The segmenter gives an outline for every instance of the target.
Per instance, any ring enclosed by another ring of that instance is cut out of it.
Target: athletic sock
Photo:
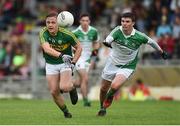
[[[104,101],[106,97],[107,93],[108,92],[101,89],[100,92],[100,109],[104,109],[103,104]]]
[[[64,112],[62,113],[66,113],[69,112],[67,106],[65,105],[61,106],[60,109]]]
[[[110,89],[107,94],[106,97],[107,99],[113,97],[117,90],[115,89],[110,88]]]
[[[88,103],[89,102],[87,97],[85,98],[83,98],[84,103]]]
[[[100,109],[101,109],[105,108],[103,106],[103,102],[100,102]]]

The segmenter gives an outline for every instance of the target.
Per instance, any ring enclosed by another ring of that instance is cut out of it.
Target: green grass
[[[68,124],[69,125],[75,124],[88,125],[94,124],[99,125],[113,125],[118,124],[116,125],[122,124],[126,125],[127,124],[131,125],[134,124],[140,125],[147,124],[153,125],[154,124],[158,125],[161,124],[180,124],[180,102],[174,101],[149,101],[143,102],[121,101],[115,101],[112,105],[107,111],[107,115],[104,117],[97,117],[96,114],[98,110],[99,106],[99,102],[97,101],[92,102],[92,107],[87,108],[82,106],[82,101],[78,102],[78,104],[74,106],[70,104],[70,102],[67,103],[69,109],[73,115],[73,118],[69,119],[64,119],[63,115],[52,101],[38,100],[26,100],[6,99],[2,100],[1,98],[0,103],[0,125],[5,125],[13,124],[22,125],[20,124],[27,125],[32,125],[36,124],[41,125],[47,124],[48,125],[52,125],[56,124],[57,125],[61,124],[64,125]]]

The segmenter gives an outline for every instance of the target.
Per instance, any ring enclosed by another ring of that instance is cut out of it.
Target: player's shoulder
[[[76,42],[77,40],[77,39],[75,35],[69,30],[65,28],[59,27],[59,32],[63,33],[63,35],[67,38],[73,38]]]
[[[110,34],[113,35],[115,33],[123,31],[121,30],[121,26],[117,26],[113,29],[112,30]]]
[[[73,34],[71,31],[65,28],[59,27],[58,31],[64,34],[72,36]]]
[[[111,32],[113,33],[118,31],[122,31],[122,27],[121,29],[122,26],[117,26],[113,28]]]
[[[97,28],[93,27],[94,26],[89,26],[91,30],[93,30],[97,32],[98,31]]]
[[[122,26],[117,26],[112,29],[114,30],[120,30]]]
[[[46,32],[47,31],[47,27],[43,27],[40,31],[40,33]]]
[[[48,27],[44,27],[40,30],[39,35],[42,36],[48,31],[47,28]]]
[[[80,32],[80,26],[78,27],[71,31],[74,33]]]
[[[146,34],[142,32],[137,30],[136,28],[135,30],[135,34],[140,37],[144,37],[147,38],[147,35]]]

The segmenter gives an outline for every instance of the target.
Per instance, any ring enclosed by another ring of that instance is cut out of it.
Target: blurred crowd
[[[139,101],[152,100],[154,99],[152,95],[151,94],[150,88],[144,83],[142,79],[139,78],[135,80],[135,83],[130,86],[126,91],[124,90],[120,90],[114,95],[114,99],[116,100],[123,99],[121,100],[126,100]]]
[[[0,78],[9,75],[16,77],[16,75],[21,75],[22,78],[27,78],[30,74],[30,67],[31,55],[30,50],[31,42],[26,35],[30,33],[33,28],[40,27],[45,25],[44,19],[48,12],[53,11],[59,12],[63,10],[67,10],[73,13],[74,17],[79,17],[82,10],[82,0],[0,0]],[[92,24],[93,26],[103,28],[110,30],[120,23],[119,16],[122,13],[128,11],[133,11],[136,15],[136,28],[141,31],[145,33],[158,42],[162,49],[167,51],[170,55],[170,59],[180,59],[180,0],[86,0],[87,4],[84,5],[91,16]],[[156,54],[152,48],[145,46],[143,49],[142,58],[143,60],[148,59],[160,59],[160,56]],[[78,18],[75,18],[74,26],[78,26]],[[108,32],[101,36],[102,40],[105,38],[102,38],[110,32]],[[102,29],[97,29],[100,31]]]

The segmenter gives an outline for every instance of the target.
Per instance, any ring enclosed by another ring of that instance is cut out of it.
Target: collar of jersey
[[[135,35],[135,30],[134,27],[130,35],[125,35],[122,30],[122,26],[120,26],[120,29],[125,37],[126,38],[130,37],[131,36]]]
[[[86,34],[90,31],[91,27],[92,26],[88,26],[88,28],[87,32],[84,32],[80,24],[79,29],[85,34]]]

